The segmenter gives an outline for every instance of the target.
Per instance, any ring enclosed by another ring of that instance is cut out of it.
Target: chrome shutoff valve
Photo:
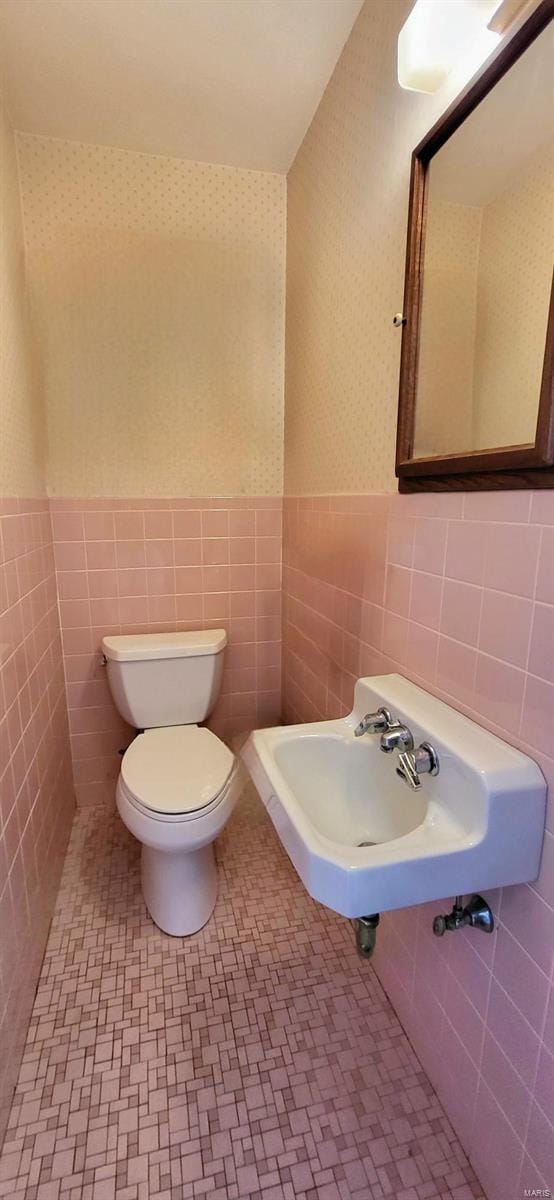
[[[462,896],[457,896],[450,914],[438,914],[433,921],[433,933],[440,938],[448,931],[454,931],[469,926],[491,934],[494,929],[494,920],[492,912],[486,901],[479,894],[473,894],[464,907]]]

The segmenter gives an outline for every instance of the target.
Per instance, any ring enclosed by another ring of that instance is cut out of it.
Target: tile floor
[[[220,892],[216,913],[205,929],[187,941],[164,936],[148,918],[140,896],[138,847],[110,807],[80,810],[77,815],[40,981],[0,1169],[0,1196],[16,1200],[187,1200],[381,1200],[483,1200],[482,1191],[438,1101],[371,967],[356,956],[350,925],[313,903],[304,891],[281,848],[259,800],[248,788],[219,846]]]

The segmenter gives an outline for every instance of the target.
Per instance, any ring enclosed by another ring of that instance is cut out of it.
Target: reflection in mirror
[[[552,80],[553,28],[545,30],[430,161],[427,182],[428,190],[413,457],[451,454],[530,443],[535,439],[554,259],[554,92]]]

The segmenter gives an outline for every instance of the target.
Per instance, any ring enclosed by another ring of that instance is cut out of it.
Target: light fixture
[[[495,47],[501,35],[486,27],[502,4],[503,0],[417,0],[398,37],[398,81],[403,88],[428,93],[436,92],[453,69],[467,60],[470,74],[479,66]]]
[[[493,31],[502,34],[515,22],[525,9],[530,9],[534,0],[500,0],[500,4],[488,22],[488,28]]]

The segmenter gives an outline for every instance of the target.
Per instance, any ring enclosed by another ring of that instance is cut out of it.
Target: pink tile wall
[[[334,717],[351,709],[354,680],[361,675],[398,671],[450,703],[533,757],[554,785],[554,492],[497,494],[333,497],[284,501],[284,706],[288,721]],[[465,930],[440,941],[431,934],[431,919],[442,903],[390,913],[382,923],[375,966],[469,1153],[490,1200],[522,1195],[524,1188],[552,1187],[554,1176],[554,1002],[553,985],[554,907],[554,804],[550,798],[540,878],[532,885],[509,888],[490,896],[498,931],[489,939]]]
[[[118,749],[128,743],[133,733],[114,710],[101,660],[100,642],[103,634],[225,627],[229,636],[221,697],[208,724],[223,737],[279,720],[281,701],[281,499],[249,497],[225,500],[51,500],[52,519],[75,785],[79,803],[96,802],[113,793],[120,764]]]
[[[8,1114],[59,881],[62,862],[74,808],[63,671],[49,511],[47,500],[0,500],[0,1145]]]

